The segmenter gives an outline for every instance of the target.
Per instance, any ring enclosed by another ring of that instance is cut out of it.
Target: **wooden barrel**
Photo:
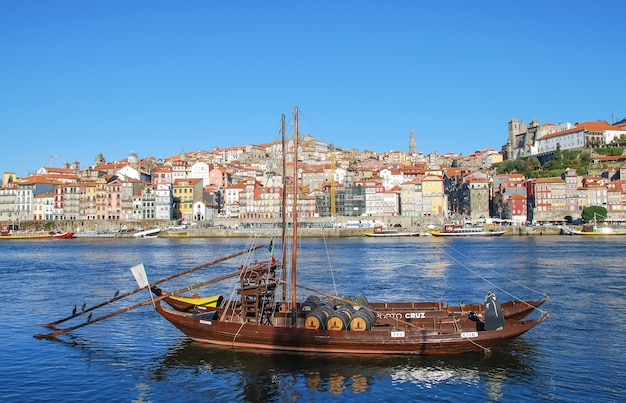
[[[345,310],[335,310],[328,318],[326,325],[328,330],[347,330],[348,328],[351,317]]]
[[[329,316],[327,324],[327,328],[331,330],[347,330],[354,311],[353,307],[349,304],[341,303],[336,306],[334,312]]]
[[[355,311],[349,323],[349,329],[353,331],[369,331],[374,325],[376,321],[376,315],[372,312],[364,309],[360,309]]]
[[[316,309],[321,302],[319,297],[314,295],[308,297],[307,298],[302,305],[302,311],[305,312],[310,312]]]
[[[315,310],[308,313],[305,318],[305,329],[324,329],[326,325],[327,318],[323,312],[319,310]]]
[[[325,304],[321,304],[315,309],[308,313],[305,318],[305,328],[310,329],[322,329],[326,328],[329,316],[335,311],[329,305]]]
[[[367,299],[364,295],[357,295],[353,298],[353,302],[357,305],[365,307],[369,307],[369,303]]]

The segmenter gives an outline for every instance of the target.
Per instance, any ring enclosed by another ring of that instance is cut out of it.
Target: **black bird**
[[[115,293],[114,296],[114,298],[118,296],[120,291],[119,292],[119,288]]]
[[[81,311],[84,312],[86,308],[86,303],[84,302],[81,308]]]
[[[72,311],[72,314],[73,316],[76,315],[77,309],[76,305],[75,305]]]
[[[90,313],[87,319],[87,322],[91,322],[92,317],[93,313]]]

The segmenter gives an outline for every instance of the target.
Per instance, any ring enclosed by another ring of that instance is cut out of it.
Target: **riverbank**
[[[141,220],[120,222],[107,220],[83,221],[21,221],[19,225],[20,229],[70,231],[76,232],[79,237],[92,238],[132,238],[134,233],[151,228],[158,228],[162,229],[158,236],[164,238],[248,238],[254,236],[265,238],[280,237],[280,223],[258,219],[242,220],[230,218],[221,218],[205,222],[190,223],[183,229],[178,221],[162,220]],[[384,222],[388,228],[393,228],[399,231],[417,232],[422,236],[431,236],[425,223],[421,225],[414,225],[404,217],[375,217],[371,220],[365,220],[351,221],[344,217],[333,222],[323,218],[313,219],[299,225],[298,232],[301,237],[325,237],[338,238],[363,236],[363,232],[372,230],[371,225],[375,222]],[[504,236],[558,235],[561,231],[561,226],[504,226],[498,228],[505,231]],[[436,227],[440,227],[441,223],[430,223]],[[368,223],[370,227],[366,228]]]
[[[244,229],[222,228],[200,228],[198,229],[172,230],[162,231],[158,236],[164,238],[248,238],[254,236],[264,238],[280,237],[280,229]],[[298,234],[302,237],[335,237],[339,238],[348,237],[358,237],[363,236],[364,229],[358,228],[298,228]],[[507,227],[504,236],[524,236],[547,235],[558,235],[562,232],[559,226],[540,226],[538,227]],[[420,236],[433,236],[426,231],[420,231]]]

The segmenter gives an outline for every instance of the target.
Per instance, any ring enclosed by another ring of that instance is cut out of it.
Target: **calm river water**
[[[116,290],[126,292],[137,288],[129,268],[143,261],[149,278],[153,281],[245,249],[252,241],[243,239],[135,239],[0,241],[0,276],[5,294],[0,310],[3,325],[0,329],[0,400],[9,401],[231,402],[298,401],[386,401],[617,402],[626,400],[626,237],[609,238],[553,236],[444,240],[432,237],[385,239],[362,238],[301,240],[299,283],[340,295],[364,294],[370,300],[442,300],[449,303],[482,302],[487,291],[495,291],[501,301],[516,297],[535,300],[545,293],[552,297],[542,308],[552,312],[552,317],[525,335],[491,353],[444,357],[330,357],[321,355],[265,354],[218,349],[193,343],[147,305],[61,336],[58,341],[34,339],[33,335],[50,331],[41,325],[68,316],[74,306],[93,305],[112,298]],[[239,257],[163,284],[163,288],[176,289],[232,271],[245,260]],[[149,298],[144,291],[93,312],[95,317]],[[231,293],[232,282],[228,281],[199,290],[200,294]],[[261,259],[268,258],[265,246],[254,253]],[[78,324],[86,316],[64,325]]]

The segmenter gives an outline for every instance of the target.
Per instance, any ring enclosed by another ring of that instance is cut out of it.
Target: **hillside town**
[[[401,226],[438,225],[452,221],[484,222],[493,220],[512,225],[559,223],[566,217],[580,218],[582,209],[588,206],[602,206],[607,209],[609,221],[626,222],[626,155],[604,156],[595,154],[594,149],[619,145],[626,140],[626,120],[613,124],[602,121],[556,124],[541,124],[535,120],[529,123],[512,119],[508,124],[508,139],[500,150],[483,149],[466,156],[451,153],[426,155],[416,151],[417,143],[413,130],[408,136],[408,151],[376,152],[338,149],[309,135],[299,135],[297,162],[293,158],[293,138],[284,149],[281,141],[192,152],[182,152],[167,158],[141,157],[133,151],[123,160],[109,161],[99,152],[91,165],[83,167],[79,161],[66,162],[59,169],[49,165],[22,179],[11,172],[4,172],[0,192],[0,224],[17,227],[20,223],[107,222],[119,227],[145,221],[213,223],[221,219],[235,219],[242,222],[279,222],[283,215],[282,194],[298,191],[298,215],[301,222],[325,222],[330,223],[365,222],[393,217]],[[543,163],[571,149],[588,150],[592,156],[588,172],[583,176],[572,168],[565,168],[559,176],[530,178],[518,173],[500,173],[493,165],[504,161],[535,157]],[[285,207],[286,218],[294,214],[289,201]]]

